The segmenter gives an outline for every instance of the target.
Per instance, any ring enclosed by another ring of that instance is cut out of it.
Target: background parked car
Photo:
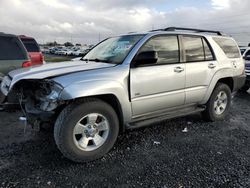
[[[9,34],[1,33],[0,34],[0,64],[1,62],[0,71],[0,82],[1,82],[4,76],[7,75],[10,71],[18,68],[30,66],[31,64],[28,54],[23,44],[17,36]]]
[[[34,38],[22,35],[18,36],[24,45],[29,55],[31,62],[31,66],[36,65],[40,65],[44,63],[44,57],[41,51],[39,46]]]
[[[49,54],[50,52],[51,51],[47,48],[42,48],[41,51],[43,54]]]
[[[5,75],[6,75],[11,71],[18,68],[31,66],[31,63],[27,52],[23,44],[20,39],[16,36],[10,34],[0,33],[0,65],[1,63],[0,70],[0,83],[1,83]],[[3,102],[4,98],[1,94],[0,97],[0,104]]]
[[[79,49],[81,50],[74,51],[72,54],[75,56],[84,56],[91,50],[89,49]]]
[[[243,86],[241,90],[244,91],[248,91],[250,87],[250,47],[242,47],[240,48],[241,52],[242,55],[245,60],[245,68],[246,76],[247,76],[245,85]]]

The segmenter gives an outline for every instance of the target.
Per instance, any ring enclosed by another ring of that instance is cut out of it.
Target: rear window
[[[232,39],[226,38],[213,38],[214,40],[220,47],[224,52],[227,57],[230,58],[240,58],[241,56],[239,52],[238,46]]]
[[[1,36],[0,37],[0,60],[22,60],[26,59],[26,56],[25,51],[22,46],[18,38],[13,37]]]
[[[40,52],[40,50],[35,40],[33,39],[21,39],[25,47],[28,52]]]

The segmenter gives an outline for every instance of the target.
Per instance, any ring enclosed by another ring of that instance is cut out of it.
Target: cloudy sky
[[[250,11],[250,0],[179,0],[0,0],[0,32],[19,34],[23,34],[35,37],[38,41],[42,43],[55,40],[61,42],[70,41],[90,44],[98,42],[99,38],[103,39],[110,36],[125,33],[137,31],[144,31],[172,26],[190,27],[221,30],[235,37],[240,45],[244,45],[250,43],[250,23],[249,19]]]

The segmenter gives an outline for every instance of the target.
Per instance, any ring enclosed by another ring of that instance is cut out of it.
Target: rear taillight
[[[22,65],[23,69],[24,68],[32,66],[32,65],[31,61],[25,61]]]
[[[43,64],[44,58],[43,54],[41,52],[40,55],[40,60],[41,64]]]

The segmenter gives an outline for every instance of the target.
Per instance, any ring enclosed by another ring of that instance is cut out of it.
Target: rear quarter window
[[[40,52],[39,46],[38,46],[37,42],[33,39],[21,39],[21,40],[23,43],[25,47],[28,52]]]
[[[0,60],[22,60],[26,59],[27,56],[25,51],[21,43],[18,39],[18,38],[6,36],[0,36]]]
[[[228,58],[239,58],[241,57],[238,46],[235,41],[229,38],[213,38],[213,39],[220,47]]]

